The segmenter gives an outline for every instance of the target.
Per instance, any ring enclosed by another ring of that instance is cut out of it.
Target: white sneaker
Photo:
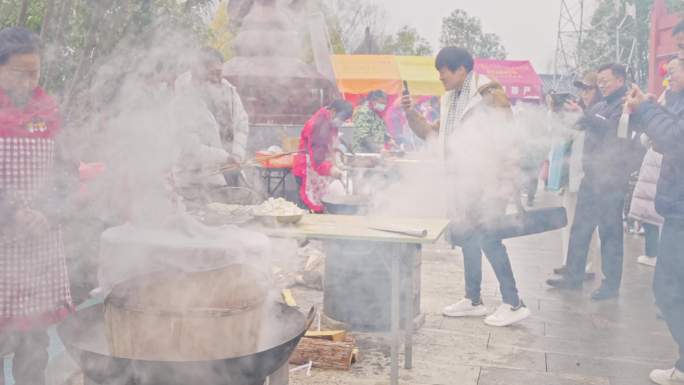
[[[647,266],[654,267],[656,266],[657,258],[655,257],[651,257],[643,255],[638,257],[638,263],[642,264]]]
[[[484,320],[485,324],[492,326],[501,327],[508,326],[528,318],[531,314],[530,310],[523,304],[515,310],[511,305],[504,303],[498,307],[498,309]]]
[[[653,383],[660,385],[684,385],[684,373],[675,368],[664,370],[653,370],[650,374],[650,378]]]
[[[454,304],[447,306],[443,309],[443,315],[449,317],[476,317],[485,316],[487,313],[487,308],[481,303],[477,305],[473,305],[472,300],[465,298],[460,301]]]

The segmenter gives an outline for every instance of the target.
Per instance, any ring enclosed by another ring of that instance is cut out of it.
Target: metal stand
[[[275,196],[284,197],[286,194],[286,180],[292,169],[286,168],[268,168],[260,167],[259,170],[260,174],[266,185],[267,195],[270,197],[277,197]]]
[[[405,363],[404,367],[407,369],[412,369],[413,336],[414,330],[414,300],[415,296],[414,277],[415,270],[412,268],[408,270],[408,276],[406,280],[406,288],[405,293],[411,300],[406,301],[405,342]],[[406,245],[409,250],[406,255],[408,266],[414,267],[415,262],[415,256],[420,254],[421,250],[421,245]]]
[[[400,277],[399,258],[392,258],[391,267],[392,286],[391,303],[391,357],[390,380],[391,385],[398,385],[398,375],[399,371],[398,364],[398,356],[400,344]],[[411,320],[411,316],[408,320]]]
[[[410,299],[405,303],[404,346],[405,351],[404,364],[404,369],[412,369],[413,336],[414,328],[414,285],[413,266],[415,256],[421,252],[421,247],[412,245],[403,245],[401,254],[392,258],[391,269],[392,284],[391,307],[391,357],[390,380],[390,385],[398,385],[399,381],[399,352],[401,341],[401,333],[400,322],[401,318],[400,309],[401,280],[400,267],[403,258],[407,258],[406,265],[410,266],[408,279],[405,280],[405,295]]]

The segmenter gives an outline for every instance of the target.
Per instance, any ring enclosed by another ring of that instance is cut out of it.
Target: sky
[[[439,41],[442,18],[446,17],[455,9],[463,9],[471,16],[477,17],[481,20],[484,31],[499,34],[508,53],[508,59],[517,60],[530,60],[538,72],[551,72],[556,45],[561,0],[370,0],[382,5],[386,10],[388,18],[388,32],[407,24],[415,27],[422,36],[429,40],[435,50],[439,49]],[[594,0],[586,0],[588,8]]]

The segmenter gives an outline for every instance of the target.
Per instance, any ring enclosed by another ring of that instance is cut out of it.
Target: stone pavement
[[[651,286],[654,269],[637,264],[636,258],[643,249],[643,237],[625,234],[624,280],[620,298],[598,303],[590,301],[589,296],[599,280],[586,284],[583,291],[563,292],[547,288],[544,282],[553,268],[561,264],[559,231],[519,239],[506,241],[522,297],[533,313],[532,317],[515,326],[504,328],[487,327],[480,319],[452,319],[441,316],[442,307],[458,300],[463,296],[463,263],[460,251],[452,251],[445,243],[426,248],[423,253],[421,311],[426,313],[427,321],[414,338],[414,369],[400,371],[401,383],[413,385],[567,385],[576,384],[599,385],[649,385],[648,374],[651,369],[672,367],[676,357],[676,348],[663,321],[657,319]],[[302,372],[293,373],[289,383],[299,385],[387,384],[389,373],[389,340],[381,334],[357,334],[356,338],[361,350],[360,361],[348,372],[313,369],[309,378]],[[497,282],[487,261],[483,257],[483,295],[485,303],[492,312],[500,303]],[[321,292],[295,287],[293,293],[303,308],[311,304],[322,305]],[[558,199],[555,195],[547,194],[541,199],[551,202]]]

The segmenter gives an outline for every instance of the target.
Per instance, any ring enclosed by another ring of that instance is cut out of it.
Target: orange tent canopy
[[[384,91],[389,95],[399,95],[403,89],[402,81],[407,81],[411,94],[415,96],[440,96],[445,92],[434,64],[434,57],[377,55],[333,55],[331,58],[338,88],[341,93],[348,99],[361,95],[365,95],[374,90],[379,89]],[[488,59],[476,59],[474,70],[500,82],[506,90],[509,97],[513,99],[534,99],[538,100],[541,96],[541,80],[529,61],[492,60]]]
[[[390,95],[396,95],[401,93],[403,89],[402,81],[407,81],[412,95],[423,96],[435,95],[439,96],[443,94],[444,90],[434,66],[434,58],[428,57],[377,55],[332,55],[332,61],[339,91],[344,94],[364,95],[374,90],[379,89]]]

